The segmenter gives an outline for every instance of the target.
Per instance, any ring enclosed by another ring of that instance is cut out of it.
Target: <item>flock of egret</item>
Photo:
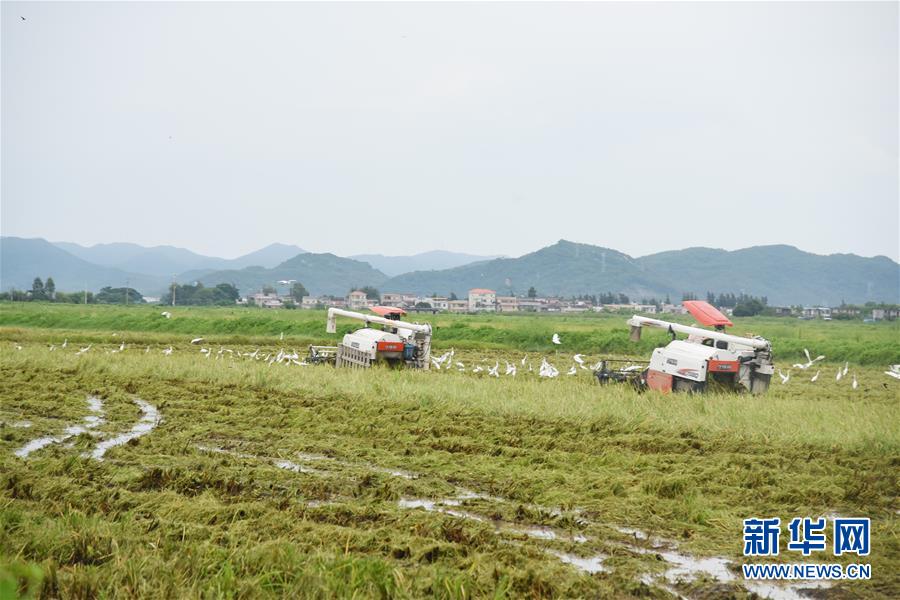
[[[532,373],[534,369],[527,356],[523,357],[518,366],[504,359],[505,369],[501,371],[500,363],[497,359],[492,367],[485,364],[477,364],[468,369],[463,361],[455,360],[455,348],[439,356],[431,358],[432,367],[437,370],[449,370],[455,368],[458,372],[485,373],[489,377],[499,378],[502,374],[508,377],[515,377],[520,369]],[[270,352],[265,353],[258,349],[252,352],[243,352],[221,347],[215,354],[215,360],[241,358],[263,362],[270,365],[277,364],[304,366],[309,365],[296,350],[289,352],[282,349],[276,353]],[[572,356],[573,364],[566,372],[566,376],[574,376],[581,370],[593,372],[600,368],[601,362],[591,365],[586,363],[584,355],[579,353]],[[561,375],[561,371],[543,356],[537,371],[539,378],[555,378]],[[791,368],[806,371],[826,358],[823,354],[812,358],[808,349],[804,348],[803,352],[807,359],[805,363],[794,363]],[[852,389],[858,389],[859,383],[856,374],[849,374],[849,363],[845,362],[844,366],[838,368],[834,381],[838,382],[850,375]],[[893,378],[900,380],[900,364],[892,365],[884,373]],[[777,373],[783,386],[792,379],[792,369],[784,373],[779,369]],[[202,346],[199,351],[207,360],[214,355],[212,348]],[[558,333],[553,333],[550,342],[557,347],[563,344]],[[75,351],[75,356],[84,354],[93,348],[92,343]],[[126,345],[123,341],[117,349],[107,350],[107,353],[117,353],[126,351]],[[190,340],[191,345],[202,345],[206,340],[202,337],[196,337]],[[808,382],[813,383],[818,381],[822,370],[818,369]],[[163,355],[170,356],[175,350],[170,346],[160,351]],[[65,349],[69,343],[67,337],[58,348]],[[171,318],[171,312],[165,311],[160,314],[166,318]],[[57,345],[51,345],[49,349],[53,351],[57,349]],[[16,350],[21,350],[22,346],[14,343]],[[280,333],[279,340],[284,340],[284,332]],[[146,346],[145,353],[150,353],[150,346]],[[642,367],[636,365],[628,369],[638,369]]]

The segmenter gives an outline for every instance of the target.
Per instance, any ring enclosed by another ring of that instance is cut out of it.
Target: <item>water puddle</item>
[[[740,583],[750,592],[754,593],[763,598],[767,598],[771,600],[807,600],[812,596],[804,593],[804,590],[827,589],[833,585],[829,582],[825,581],[812,581],[796,582],[784,584],[777,584],[769,582],[747,580]]]
[[[329,462],[343,467],[352,468],[357,468],[361,467],[373,471],[390,475],[396,477],[411,480],[418,479],[421,475],[408,471],[384,467],[370,463],[357,463],[323,455],[302,452],[298,452],[293,455],[303,462]]]
[[[245,453],[224,449],[220,447],[211,446],[197,445],[196,448],[201,451],[232,456],[237,458],[253,460],[270,463],[280,469],[291,471],[295,473],[304,473],[308,474],[317,473],[321,473],[321,471],[284,459],[271,458]]]
[[[288,470],[297,473],[318,473],[318,470],[303,466],[288,460],[278,459],[272,461],[277,468]]]
[[[650,585],[655,585],[675,594],[671,585],[694,581],[703,575],[720,583],[735,583],[762,598],[773,600],[803,600],[809,597],[801,592],[806,589],[823,589],[830,588],[832,584],[826,581],[804,581],[780,583],[739,579],[730,569],[731,561],[721,557],[698,558],[671,550],[648,549],[631,546],[626,546],[628,550],[640,554],[654,554],[662,558],[669,566],[662,576],[662,581],[646,573],[641,580]]]
[[[517,535],[524,535],[536,539],[549,541],[554,540],[560,540],[578,543],[583,543],[587,541],[586,537],[580,534],[571,534],[540,525],[526,525],[493,519],[468,511],[458,509],[464,499],[473,499],[469,494],[456,497],[436,500],[408,498],[401,498],[398,502],[399,507],[409,509],[421,508],[429,512],[434,512],[478,522],[490,523],[498,533],[507,533]]]
[[[603,565],[604,560],[609,557],[604,554],[598,554],[591,557],[582,557],[569,553],[562,552],[554,550],[549,550],[548,552],[560,559],[563,563],[571,565],[584,572],[591,574],[603,572],[609,572],[609,569]]]
[[[97,460],[102,460],[106,452],[110,449],[124,444],[132,440],[147,434],[155,428],[160,421],[160,416],[156,407],[138,398],[132,400],[142,410],[142,417],[129,431],[98,443],[90,454],[91,457]]]
[[[45,436],[32,440],[14,452],[15,456],[25,459],[32,453],[53,444],[61,443],[79,434],[85,433],[103,423],[102,413],[103,405],[101,399],[93,397],[88,397],[87,400],[88,407],[91,413],[82,418],[82,425],[70,425],[64,430],[62,434],[55,436]],[[29,428],[31,424],[27,422]]]

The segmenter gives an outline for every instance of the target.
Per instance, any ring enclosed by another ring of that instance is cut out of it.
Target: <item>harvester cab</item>
[[[340,344],[334,347],[310,346],[310,356],[323,355],[333,359],[336,367],[367,368],[377,363],[386,363],[392,366],[403,366],[419,369],[428,369],[430,365],[431,328],[429,324],[413,323],[402,321],[401,317],[406,314],[402,309],[391,307],[376,306],[371,308],[373,315],[333,308],[328,309],[326,329],[327,333],[336,333],[336,318],[340,316],[360,320],[365,323],[365,327],[344,335]],[[376,329],[373,324],[381,326]]]
[[[668,345],[654,350],[647,368],[641,372],[638,382],[640,386],[659,391],[705,391],[710,381],[731,389],[745,389],[755,394],[763,393],[767,390],[774,371],[770,341],[760,337],[741,337],[725,333],[725,328],[733,326],[732,322],[716,308],[704,301],[685,301],[684,306],[700,324],[713,327],[711,330],[634,315],[627,323],[631,326],[631,339],[636,342],[640,339],[642,328],[649,327],[665,329],[673,338]],[[686,340],[676,339],[678,333],[688,335]]]

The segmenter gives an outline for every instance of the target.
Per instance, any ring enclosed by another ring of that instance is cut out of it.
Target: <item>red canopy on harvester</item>
[[[733,326],[733,324],[726,316],[713,306],[705,301],[690,300],[682,302],[684,306],[697,321],[703,325],[710,326]]]
[[[397,307],[378,306],[374,306],[369,309],[376,314],[383,317],[387,317],[389,315],[399,315],[401,316],[406,314],[406,311],[402,309]]]

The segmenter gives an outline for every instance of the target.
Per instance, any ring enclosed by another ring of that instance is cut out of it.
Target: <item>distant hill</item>
[[[175,246],[144,247],[134,244],[103,244],[87,247],[62,242],[54,244],[42,239],[4,237],[0,246],[0,288],[30,289],[33,278],[52,276],[59,290],[70,291],[128,284],[146,295],[161,295],[176,273],[178,282],[235,283],[243,294],[292,278],[303,283],[311,293],[343,295],[353,286],[374,285],[383,292],[458,294],[461,298],[473,287],[486,287],[505,293],[524,294],[533,285],[541,295],[570,295],[622,292],[634,299],[650,298],[680,300],[684,292],[692,292],[703,298],[707,291],[742,293],[768,297],[772,305],[863,303],[869,301],[900,302],[900,265],[887,257],[866,258],[850,254],[816,255],[785,245],[758,246],[734,251],[706,248],[691,248],[634,258],[612,249],[564,241],[517,258],[494,258],[438,251],[409,256],[361,255],[355,259],[326,254],[303,253],[300,247],[276,243],[236,259],[209,258]],[[385,272],[394,273],[414,265],[427,267],[389,277]],[[466,263],[442,269],[440,264]]]
[[[615,250],[565,241],[561,242],[518,258],[501,258],[440,271],[418,271],[394,277],[383,284],[382,291],[408,292],[426,294],[434,292],[445,294],[453,292],[462,297],[472,288],[479,287],[494,289],[499,293],[524,294],[532,285],[543,295],[570,295],[611,291],[622,292],[635,297],[664,296],[667,291],[675,291],[661,285],[646,274],[633,258]]]
[[[500,259],[440,271],[407,273],[390,279],[382,285],[381,290],[427,294],[434,292],[445,294],[453,292],[462,297],[470,288],[485,287],[502,292],[524,293],[531,285],[544,295],[573,295],[606,292],[623,292],[636,299],[667,296],[679,301],[683,292],[693,292],[703,298],[707,291],[745,293],[768,297],[770,304],[815,304],[838,305],[842,300],[851,303],[874,301],[900,302],[900,265],[885,257],[868,258],[844,254],[824,256],[807,253],[790,246],[763,246],[734,251],[697,248],[660,253],[636,259],[614,250],[583,244],[561,241],[551,246],[515,259]]]
[[[208,272],[213,270],[236,269],[254,265],[266,267],[272,267],[304,251],[300,247],[281,244],[274,244],[235,259],[226,259],[201,255],[187,249],[173,246],[162,246],[146,247],[130,243],[120,243],[98,244],[88,247],[68,242],[55,242],[56,246],[83,260],[99,265],[170,279],[186,272]]]
[[[874,301],[900,302],[900,265],[887,257],[879,256],[870,258],[849,254],[815,255],[787,245],[771,245],[754,247],[733,251],[705,248],[697,248],[657,253],[636,260],[664,286],[682,291],[693,291],[702,297],[708,291],[730,291],[738,293],[742,290],[757,296],[767,296],[772,305],[801,304],[835,306],[844,301],[851,303]]]
[[[272,268],[297,255],[307,253],[307,251],[295,245],[290,245],[278,243],[273,243],[261,249],[228,261],[228,268],[237,269],[253,266],[261,266],[267,268]]]
[[[97,290],[104,286],[123,286],[127,283],[132,287],[148,294],[165,287],[166,279],[145,274],[129,272],[124,270],[92,263],[75,256],[51,243],[41,238],[28,239],[13,237],[2,237],[0,241],[0,288],[7,291],[11,288],[24,289],[31,289],[34,278],[39,276],[44,281],[48,276],[53,278],[57,289],[63,291],[90,290]]]
[[[350,256],[352,259],[366,262],[391,277],[414,271],[440,270],[448,269],[473,263],[498,258],[498,256],[482,256],[438,250],[407,256],[387,256],[379,254],[370,254]]]
[[[303,284],[311,294],[318,295],[326,294],[344,296],[352,287],[370,285],[379,286],[388,279],[385,274],[373,268],[369,264],[327,253],[323,254],[304,253],[296,256],[270,269],[260,267],[215,271],[198,278],[203,285],[214,285],[222,282],[235,284],[242,294],[251,293],[259,290],[266,285],[276,286],[277,281],[293,279]]]

